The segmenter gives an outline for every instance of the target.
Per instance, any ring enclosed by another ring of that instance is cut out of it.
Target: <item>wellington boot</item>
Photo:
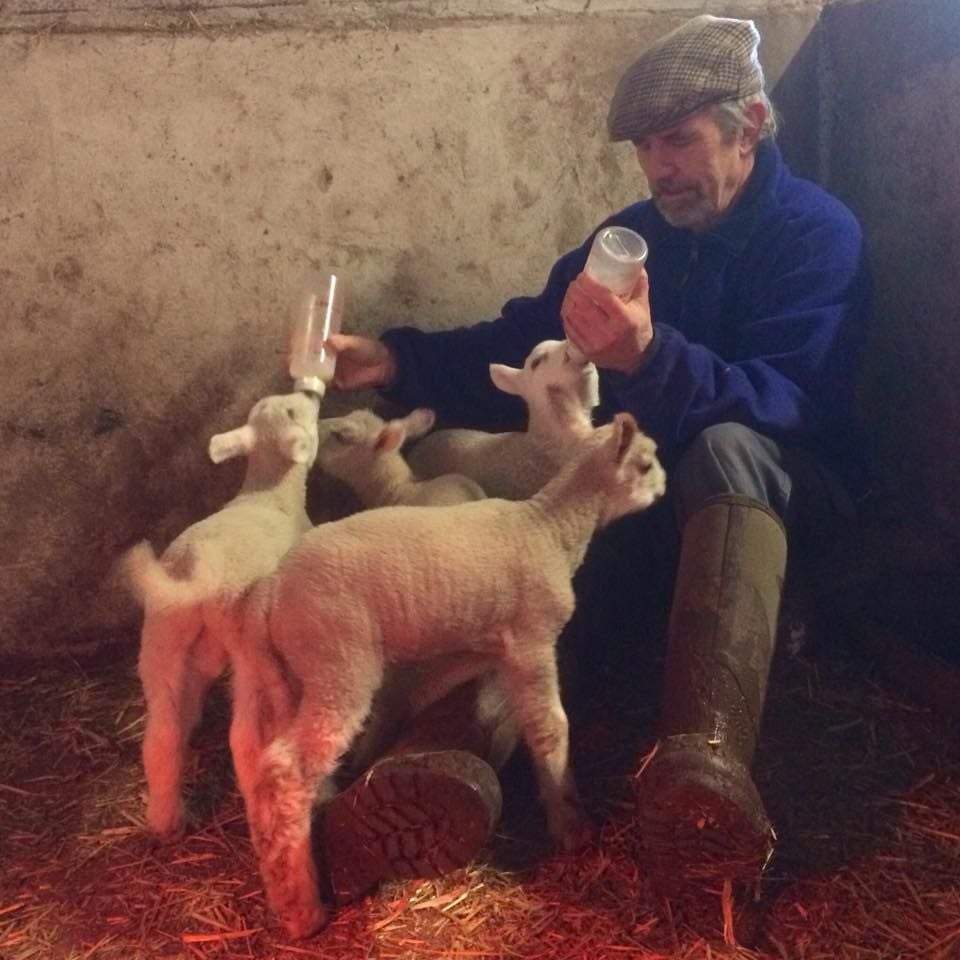
[[[639,843],[646,868],[662,890],[676,890],[691,882],[709,885],[721,880],[755,881],[772,853],[774,834],[750,774],[773,651],[788,548],[781,520],[765,506],[748,498],[726,495],[713,498],[687,520],[683,533],[679,566],[669,626],[660,743],[639,780]]]
[[[415,877],[434,878],[471,863],[489,841],[501,814],[502,798],[497,775],[518,741],[517,729],[494,682],[476,681],[460,686],[407,722],[397,741],[344,791],[333,798],[323,810],[320,832],[321,853],[335,902],[344,903],[364,895],[384,880]]]

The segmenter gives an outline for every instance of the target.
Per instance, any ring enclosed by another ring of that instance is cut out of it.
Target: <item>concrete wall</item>
[[[109,572],[122,547],[145,535],[159,545],[228,497],[240,481],[236,463],[214,468],[204,456],[210,434],[238,425],[257,396],[284,388],[283,335],[293,283],[307,266],[340,269],[350,285],[346,324],[370,334],[399,321],[439,327],[492,315],[508,295],[536,291],[556,254],[580,242],[597,219],[644,193],[629,147],[606,144],[601,125],[615,78],[639,49],[695,11],[755,15],[765,38],[761,56],[774,82],[803,46],[820,14],[821,3],[552,3],[549,10],[533,3],[210,3],[196,14],[165,10],[173,4],[20,1],[0,5],[0,302],[0,440],[2,447],[0,546],[0,650],[36,654],[132,640],[135,611],[109,588]],[[800,93],[784,90],[801,114],[818,102],[811,75],[801,70]],[[794,137],[814,162],[815,128]]]
[[[827,184],[848,200],[865,224],[875,273],[877,296],[876,324],[863,385],[863,415],[876,436],[876,484],[900,511],[956,537],[960,534],[960,287],[960,77],[960,5],[954,0],[867,0],[861,4],[831,8],[822,20],[826,75],[833,103]]]

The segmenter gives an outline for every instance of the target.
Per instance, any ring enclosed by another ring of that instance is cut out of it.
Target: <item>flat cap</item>
[[[670,126],[702,107],[726,100],[749,96],[763,90],[763,74],[757,55],[760,38],[754,21],[702,15],[690,20],[661,38],[641,55],[623,74],[614,93],[607,120],[609,134],[612,141],[630,140],[636,142],[651,133]]]

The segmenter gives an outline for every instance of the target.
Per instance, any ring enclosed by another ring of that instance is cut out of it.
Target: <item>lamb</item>
[[[355,410],[344,416],[321,421],[317,465],[325,472],[347,483],[357,495],[365,507],[401,504],[420,505],[443,505],[460,503],[483,498],[486,494],[474,480],[460,474],[442,474],[426,480],[418,480],[399,450],[409,437],[421,437],[432,428],[435,418],[431,410],[419,407],[402,418],[385,421],[370,410]]]
[[[318,402],[303,393],[265,397],[254,405],[244,426],[212,437],[208,452],[215,464],[237,456],[247,456],[246,473],[239,493],[217,512],[188,527],[169,545],[159,561],[146,541],[134,546],[123,558],[124,569],[145,610],[138,667],[146,702],[146,721],[142,753],[148,789],[146,822],[153,835],[162,840],[176,839],[183,832],[184,812],[181,791],[188,737],[198,721],[205,694],[227,665],[228,637],[241,628],[236,603],[254,581],[273,571],[280,558],[311,525],[305,509],[307,473],[317,453]]]
[[[641,433],[630,414],[618,414],[613,422],[594,431],[578,455],[533,497],[519,502],[491,499],[444,507],[393,506],[362,512],[307,533],[249,596],[242,642],[231,656],[234,675],[234,717],[261,758],[244,792],[250,829],[270,905],[290,935],[302,938],[322,928],[329,915],[320,899],[310,847],[310,809],[316,797],[328,798],[330,777],[364,719],[387,664],[431,658],[458,651],[491,659],[534,759],[550,833],[566,847],[578,842],[586,823],[569,769],[567,719],[560,700],[554,644],[575,606],[571,581],[595,530],[628,513],[648,508],[664,491],[665,478],[652,441]],[[276,692],[263,691],[263,665],[276,676],[278,662],[286,687],[286,702],[278,707]],[[272,738],[262,738],[258,710],[270,703]]]
[[[386,421],[369,409],[354,410],[343,416],[321,420],[316,467],[349,485],[365,508],[401,504],[425,506],[462,503],[483,498],[485,494],[476,482],[462,475],[446,474],[422,481],[416,478],[400,450],[408,438],[424,436],[432,427],[436,418],[432,410],[418,407],[404,417]],[[351,746],[348,768],[353,772],[365,770],[399,731],[407,718],[425,709],[459,683],[475,677],[483,668],[471,669],[461,658],[455,665],[444,661],[429,665],[424,671],[409,664],[397,665],[390,670],[379,691],[376,704],[362,733]]]
[[[462,473],[479,483],[488,496],[518,499],[530,497],[546,483],[592,429],[591,412],[599,401],[598,375],[594,364],[579,362],[571,357],[566,341],[546,340],[536,345],[525,360],[523,368],[517,369],[501,364],[490,364],[491,379],[500,390],[523,398],[528,408],[528,424],[525,432],[490,433],[476,430],[456,429],[436,430],[412,446],[407,459],[417,476],[429,478],[448,473]]]

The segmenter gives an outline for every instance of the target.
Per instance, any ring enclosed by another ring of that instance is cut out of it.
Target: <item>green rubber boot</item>
[[[701,889],[724,881],[755,882],[773,851],[774,833],[750,773],[758,735],[774,644],[787,555],[786,535],[780,519],[765,505],[745,497],[724,495],[712,498],[688,519],[683,531],[679,566],[669,627],[659,747],[639,778],[639,841],[642,859],[651,877],[664,892],[678,891],[695,883]]]

